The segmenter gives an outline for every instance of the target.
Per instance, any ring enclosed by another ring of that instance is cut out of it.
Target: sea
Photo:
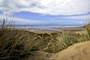
[[[69,24],[59,25],[51,24],[53,25],[14,25],[14,27],[24,29],[34,28],[38,28],[42,30],[48,30],[59,31],[63,31],[59,29],[54,29],[60,27],[82,27],[86,25],[82,24],[71,24],[73,25]]]

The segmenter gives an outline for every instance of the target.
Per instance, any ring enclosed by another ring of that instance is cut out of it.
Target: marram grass
[[[2,30],[1,28],[0,31],[0,57],[7,56],[14,56],[23,57],[29,53],[33,51],[43,51],[51,53],[55,53],[59,52],[64,49],[76,43],[80,43],[85,41],[89,41],[90,37],[90,24],[88,24],[85,31],[87,31],[87,34],[83,34],[71,33],[64,32],[56,33],[52,33],[50,34],[46,33],[42,34],[30,32],[22,30],[12,29],[5,28]]]

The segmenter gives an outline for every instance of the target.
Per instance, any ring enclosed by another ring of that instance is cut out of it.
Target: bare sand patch
[[[71,46],[64,50],[56,54],[53,58],[55,60],[90,60],[90,41],[86,41],[88,42],[78,43],[76,44]]]

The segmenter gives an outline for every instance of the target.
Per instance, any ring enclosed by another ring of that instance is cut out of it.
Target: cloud
[[[79,19],[86,19],[86,20],[90,19],[90,15],[87,15],[83,16],[77,16],[67,17],[69,18],[73,18],[76,19],[74,18]]]
[[[66,16],[64,17],[64,16],[61,18],[66,18],[75,19],[81,19],[90,20],[90,14],[86,15],[82,15],[70,16]],[[56,18],[60,18],[62,17],[58,17]]]
[[[80,14],[84,14],[89,12],[90,10],[90,6],[89,8],[90,4],[90,0],[0,0],[0,10],[2,10],[6,13],[10,12],[14,12],[27,11],[31,12],[44,14],[57,15],[67,15]]]

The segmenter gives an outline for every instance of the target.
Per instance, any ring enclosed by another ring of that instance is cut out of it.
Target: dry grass
[[[57,35],[57,33],[53,34],[55,33],[51,34],[44,33],[46,34],[40,34],[26,31],[22,30],[11,29],[5,28],[4,29],[0,29],[0,57],[7,56],[17,56],[21,57],[31,52],[32,51],[38,51],[39,50],[46,51],[47,48],[49,44],[47,43],[50,42],[53,38],[54,42],[56,40],[54,40]]]
[[[89,32],[85,34],[71,33],[59,32],[61,33],[48,33],[50,34],[46,33],[41,34],[43,33],[35,33],[22,30],[13,29],[11,28],[12,29],[6,28],[0,29],[0,57],[9,56],[14,56],[23,57],[29,54],[30,52],[35,51],[43,51],[51,53],[55,53],[60,51],[76,43],[85,42],[83,41],[88,41],[90,38],[90,24],[88,24],[86,28],[86,31]]]
[[[30,45],[29,45],[26,43],[31,41],[30,38],[32,37],[30,37],[28,32],[24,31],[14,30],[10,30],[4,29],[6,30],[0,30],[0,55],[3,56],[14,56],[12,55],[17,56],[22,56],[23,54],[27,54],[27,53],[29,50],[30,48],[31,50],[33,45],[32,44]],[[26,48],[29,47],[28,49]],[[33,34],[32,32],[31,34]],[[33,43],[33,39],[32,42]],[[34,38],[34,37],[33,36],[33,38]],[[4,54],[3,55],[3,53],[4,53]]]
[[[86,29],[88,33],[89,37],[90,35],[90,22],[86,27]]]

